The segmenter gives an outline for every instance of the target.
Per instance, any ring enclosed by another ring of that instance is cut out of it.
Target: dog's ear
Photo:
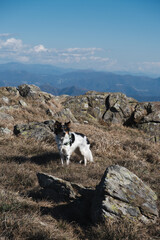
[[[70,120],[69,122],[66,122],[65,125],[66,126],[69,128],[70,128],[71,124]]]
[[[62,124],[58,121],[57,120],[54,124],[54,128],[57,129],[55,128],[60,128]]]

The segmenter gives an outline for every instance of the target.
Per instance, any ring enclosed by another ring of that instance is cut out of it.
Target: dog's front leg
[[[66,158],[66,165],[69,165],[70,161],[70,155],[67,155]]]
[[[64,163],[64,156],[62,152],[60,150],[60,157],[62,166]]]

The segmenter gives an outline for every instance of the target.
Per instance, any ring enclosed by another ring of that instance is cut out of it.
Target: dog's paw
[[[84,160],[80,160],[79,163],[80,164],[84,164]]]

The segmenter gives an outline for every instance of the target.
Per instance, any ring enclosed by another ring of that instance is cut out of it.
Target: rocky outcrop
[[[30,97],[34,98],[39,96],[40,88],[34,85],[23,84],[23,85],[18,86],[18,90],[21,96],[24,97]]]
[[[155,193],[134,174],[127,169],[118,165],[114,165],[107,168],[104,174],[100,183],[96,188],[96,192],[93,200],[92,209],[92,218],[93,222],[103,221],[107,221],[108,218],[114,219],[127,217],[133,220],[136,219],[146,223],[153,222],[157,219],[158,215],[158,210],[156,204],[157,197]]]
[[[73,97],[68,96],[62,104],[63,104],[64,108],[69,108],[77,120],[82,121],[82,122],[87,121],[93,123],[91,122],[96,122],[103,119],[106,122],[115,123],[119,123],[123,124],[129,119],[132,114],[137,103],[135,99],[127,97],[125,94],[119,93],[100,93],[93,91],[89,91],[91,92],[88,92],[84,95]]]
[[[69,108],[64,108],[66,109],[62,109],[62,110],[57,112],[53,115],[51,116],[53,116],[55,120],[62,122],[66,122],[70,121],[75,123],[79,122],[77,120]]]
[[[36,140],[43,141],[53,141],[54,137],[53,131],[54,129],[54,122],[53,120],[49,120],[42,123],[35,123],[23,124],[19,124],[14,126],[14,133],[15,135],[19,135],[24,136],[28,138],[35,138]]]
[[[10,94],[10,95],[18,97],[19,96],[19,92],[17,88],[15,87],[6,87],[6,89]]]
[[[105,122],[118,123],[125,124],[125,122],[129,119],[132,114],[137,103],[137,102],[135,99],[127,97],[125,94],[119,93],[111,93],[106,97],[105,102],[106,109],[102,117]]]
[[[51,94],[44,92],[40,91],[40,88],[34,85],[23,84],[19,86],[18,87],[18,91],[21,97],[30,99],[34,99],[35,101],[39,101],[43,103],[49,102],[49,101],[53,99],[54,96]],[[51,104],[53,104],[52,102]]]
[[[101,115],[103,120],[108,123],[117,123],[121,124],[125,126],[134,127],[142,130],[148,134],[154,141],[160,141],[160,104],[159,102],[151,103],[147,102],[143,103],[138,103],[135,99],[127,97],[125,94],[119,93],[109,93],[111,94],[104,93],[106,94],[102,94],[105,98],[102,100],[105,101],[105,110],[103,114],[104,115]],[[101,104],[101,102],[97,103],[96,109],[99,109],[99,104]],[[102,105],[102,109],[104,109],[104,105]],[[96,99],[96,96],[94,96],[94,99]],[[90,110],[90,112],[94,112],[92,111]]]
[[[148,134],[154,139],[152,140],[158,141],[156,142],[160,141],[160,103],[158,102],[154,102],[156,103],[139,103],[137,104],[133,113],[130,119],[129,127],[130,126],[134,126],[142,130]]]
[[[63,201],[76,201],[78,198],[78,206],[76,203],[76,208],[83,209],[86,211],[83,215],[87,214],[87,216],[90,216],[90,220],[94,223],[107,221],[109,219],[113,220],[118,219],[128,218],[133,221],[137,220],[146,223],[155,222],[158,216],[158,210],[156,204],[157,197],[155,193],[134,174],[127,169],[118,165],[114,165],[107,168],[98,186],[94,189],[86,188],[81,185],[66,181],[56,177],[46,174],[42,173],[38,173],[37,175],[40,186],[45,190],[43,193],[48,198],[53,200],[58,197]]]
[[[140,129],[147,133],[149,135],[149,139],[153,139],[155,141],[160,141],[160,102],[150,103],[138,103],[135,99],[128,97],[124,94],[120,93],[106,93],[100,92],[90,91],[83,95],[77,96],[54,96],[50,94],[40,91],[39,87],[33,85],[23,84],[18,87],[17,89],[13,87],[0,88],[0,119],[7,119],[7,121],[12,121],[14,120],[10,114],[10,112],[12,113],[15,108],[30,111],[31,108],[38,106],[40,111],[43,111],[43,114],[48,118],[64,122],[69,120],[74,123],[81,122],[79,123],[99,124],[103,121],[108,123],[119,124]]]
[[[79,122],[96,122],[100,119],[102,119],[102,117],[106,109],[105,104],[105,102],[106,96],[109,94],[105,93],[100,93],[93,91],[89,91],[91,92],[88,92],[84,95],[72,97],[70,96],[68,96],[62,104],[64,106],[65,110],[66,108],[70,109],[70,110],[76,119],[78,119]]]

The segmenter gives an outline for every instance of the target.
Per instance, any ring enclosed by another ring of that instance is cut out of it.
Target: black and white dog
[[[80,133],[72,132],[70,132],[70,122],[63,124],[57,121],[56,121],[54,125],[54,131],[56,139],[56,140],[60,154],[61,160],[62,165],[65,159],[68,166],[70,159],[71,156],[74,151],[79,150],[81,154],[84,158],[84,164],[86,167],[87,161],[93,162],[93,158],[92,153],[90,149],[90,143],[87,137],[84,135]]]

